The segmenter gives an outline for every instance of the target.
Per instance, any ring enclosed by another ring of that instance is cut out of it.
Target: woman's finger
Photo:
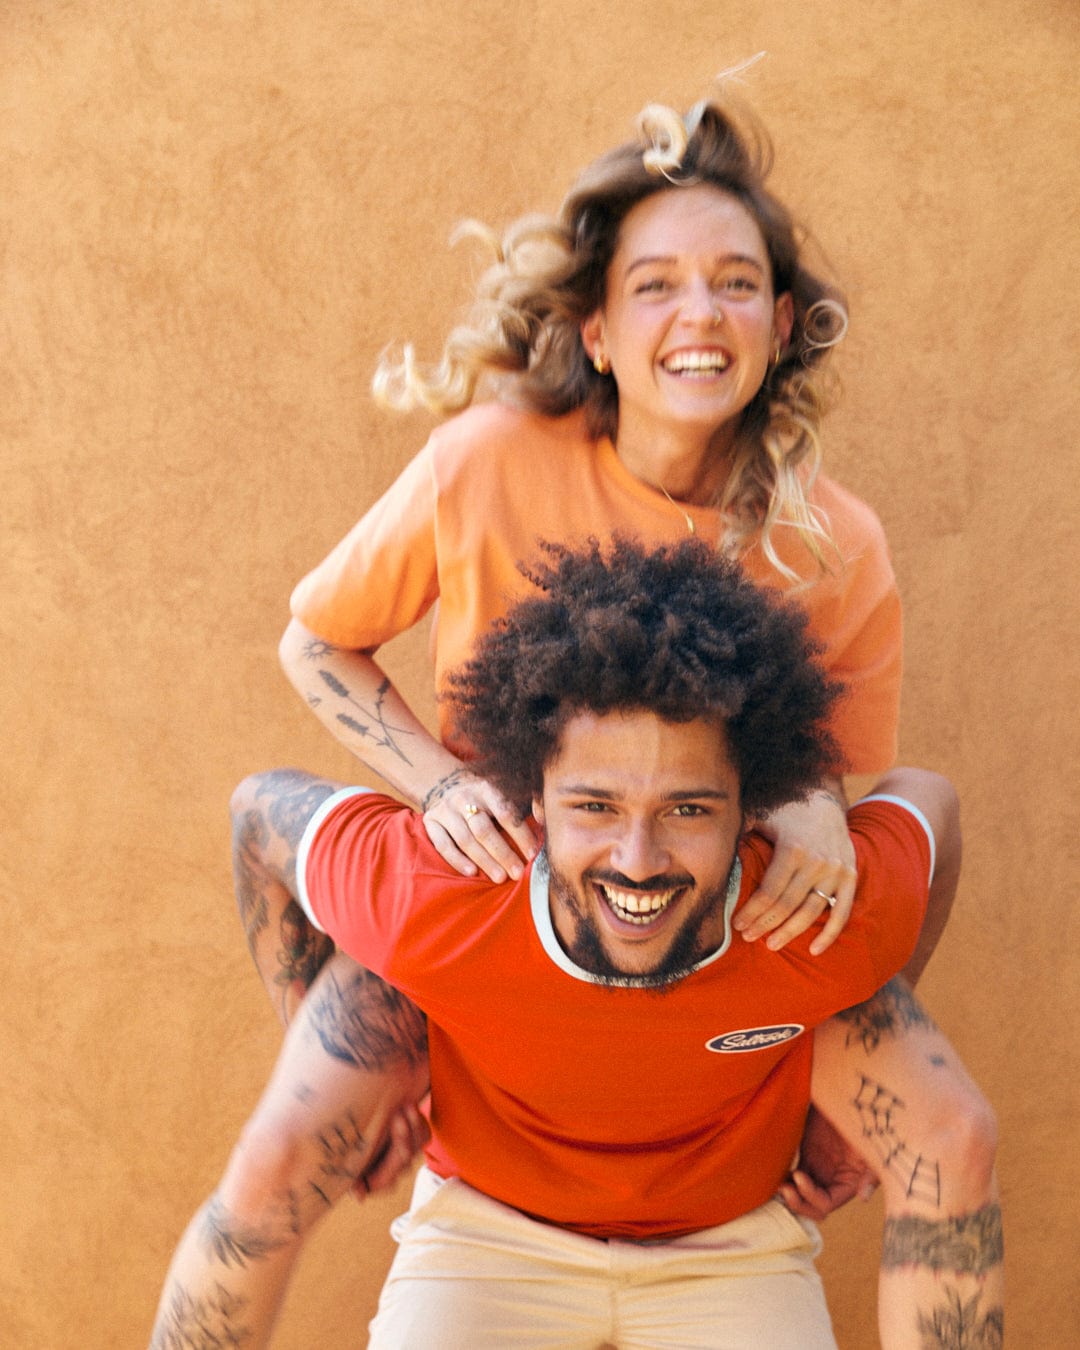
[[[854,877],[844,879],[837,885],[834,895],[834,901],[822,930],[811,943],[809,950],[812,955],[818,955],[827,950],[841,933],[846,925],[853,910],[856,882]]]
[[[467,876],[475,876],[479,869],[469,857],[459,848],[450,832],[428,812],[422,817],[425,829],[431,842],[441,857],[460,874]]]

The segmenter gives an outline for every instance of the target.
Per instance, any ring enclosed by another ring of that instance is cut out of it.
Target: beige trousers
[[[594,1239],[532,1220],[455,1179],[443,1181],[424,1167],[417,1176],[410,1212],[395,1221],[391,1232],[400,1244],[370,1329],[369,1350],[596,1350],[604,1345],[624,1350],[837,1350],[815,1260],[821,1244],[816,1228],[774,1200],[735,1221],[679,1238],[655,1242]]]

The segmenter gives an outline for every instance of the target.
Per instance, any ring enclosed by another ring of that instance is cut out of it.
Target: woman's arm
[[[425,728],[369,653],[330,645],[293,618],[283,636],[278,651],[286,675],[316,716],[337,740],[400,795],[424,813],[424,825],[438,852],[455,868],[468,876],[481,869],[495,883],[521,874],[521,857],[531,858],[537,849],[533,831],[491,783],[477,776]]]
[[[420,807],[432,785],[460,766],[460,761],[427,731],[374,659],[365,652],[336,647],[317,636],[294,618],[283,633],[278,654],[287,677],[307,704],[335,739],[415,807]]]

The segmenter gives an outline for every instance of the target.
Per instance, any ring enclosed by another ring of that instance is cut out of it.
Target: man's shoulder
[[[431,896],[456,895],[466,891],[486,894],[499,888],[482,874],[466,877],[444,859],[428,836],[421,813],[396,798],[362,787],[344,788],[326,800],[307,828],[306,842],[309,849],[317,844],[318,849],[368,877],[366,888],[391,887],[401,896],[414,897],[419,901]]]
[[[309,918],[361,961],[392,948],[409,932],[411,943],[425,950],[451,929],[466,931],[482,905],[487,911],[498,904],[498,892],[505,890],[482,876],[465,877],[442,858],[428,837],[420,814],[395,799],[360,787],[336,792],[311,818],[297,857],[298,898]]]
[[[914,803],[898,795],[873,793],[854,804],[848,814],[848,827],[856,847],[860,882],[875,883],[887,878],[898,886],[906,881],[916,890],[926,890],[933,875],[936,843],[931,826],[925,815]]]
[[[308,826],[308,839],[319,838],[320,847],[366,854],[376,851],[398,850],[406,853],[414,864],[436,871],[443,867],[449,874],[453,870],[438,854],[424,830],[421,816],[416,810],[390,795],[361,786],[349,786],[339,790],[324,802]]]
[[[899,793],[883,791],[872,791],[852,804],[848,814],[849,823],[854,823],[867,832],[901,833],[916,836],[922,835],[933,841],[932,829],[925,814],[914,802]]]

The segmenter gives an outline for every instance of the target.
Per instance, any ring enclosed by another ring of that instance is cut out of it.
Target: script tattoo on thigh
[[[422,1013],[403,995],[373,974],[358,967],[344,985],[331,970],[312,994],[311,1019],[325,1052],[345,1063],[370,1071],[377,1071],[399,1063],[417,1064],[427,1052],[426,1021]]]
[[[964,1299],[957,1290],[948,1290],[942,1301],[930,1314],[919,1313],[918,1322],[922,1350],[1000,1350],[1004,1343],[1004,1310],[999,1303],[983,1311],[981,1292]]]
[[[860,1087],[852,1102],[859,1114],[862,1136],[877,1154],[885,1166],[900,1179],[908,1197],[936,1205],[940,1203],[941,1188],[939,1163],[913,1151],[901,1135],[899,1117],[905,1103],[886,1087],[859,1073]]]
[[[991,1203],[972,1214],[938,1220],[929,1220],[911,1214],[889,1219],[885,1223],[881,1266],[887,1270],[905,1266],[920,1266],[939,1273],[981,1276],[1003,1260],[1004,1250],[1001,1210],[997,1203]]]
[[[229,1350],[249,1344],[252,1331],[240,1320],[247,1302],[218,1285],[214,1293],[204,1298],[194,1299],[185,1289],[178,1287],[173,1290],[168,1305],[164,1310],[150,1346],[150,1350]]]
[[[839,1018],[849,1024],[846,1040],[846,1045],[858,1040],[867,1056],[874,1052],[886,1036],[895,1037],[913,1028],[936,1029],[933,1020],[914,996],[908,985],[902,979],[894,978],[870,999],[838,1014]]]

